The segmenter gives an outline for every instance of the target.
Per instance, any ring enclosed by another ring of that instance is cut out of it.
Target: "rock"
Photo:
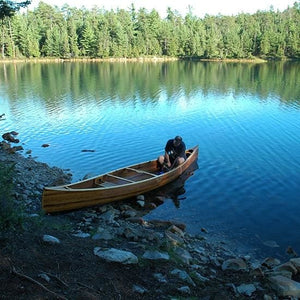
[[[297,273],[297,269],[294,264],[290,261],[289,261],[274,268],[273,271],[278,272],[288,272],[292,274],[292,275],[296,275]]]
[[[8,143],[4,141],[0,143],[0,145],[2,148],[2,149],[6,151],[10,149],[11,147],[12,146]]]
[[[300,298],[300,283],[286,277],[279,275],[268,278],[270,282],[272,288],[277,292],[279,296],[283,296],[283,297],[287,296],[296,297]]]
[[[158,261],[168,261],[170,259],[169,254],[165,252],[161,252],[157,251],[158,250],[152,251],[149,250],[145,252],[142,257],[145,259],[149,260]]]
[[[186,229],[186,225],[183,223],[178,222],[174,221],[157,220],[149,220],[148,223],[151,224],[152,224],[157,227],[171,227],[169,226],[174,225],[176,226],[182,230],[184,231]]]
[[[184,240],[182,238],[175,234],[171,232],[167,232],[169,231],[165,232],[165,236],[167,240],[167,242],[173,246],[176,246],[184,244]]]
[[[175,253],[183,263],[188,264],[190,264],[193,258],[192,257],[190,253],[186,250],[180,247],[176,247],[174,253],[175,251]]]
[[[206,228],[201,228],[201,232],[205,233],[209,233],[208,232]]]
[[[146,222],[142,219],[144,218],[138,217],[128,217],[130,218],[126,218],[126,222],[127,221],[134,223],[137,223],[142,225]]]
[[[129,210],[133,210],[134,209],[130,206],[126,204],[122,204],[121,206],[120,204],[120,210],[123,211]]]
[[[128,251],[121,250],[113,248],[107,249],[102,250],[100,247],[95,247],[94,250],[94,254],[104,260],[110,262],[116,262],[124,264],[137,264],[138,262],[138,258],[132,253]]]
[[[166,278],[163,274],[159,273],[155,273],[154,275],[153,273],[154,278],[156,279],[161,283],[166,283],[167,282]]]
[[[280,264],[280,260],[275,258],[269,257],[267,258],[263,261],[262,265],[268,267],[268,268],[272,268]]]
[[[127,210],[122,212],[122,215],[126,218],[133,218],[137,216],[137,212],[135,210],[131,209],[132,210]]]
[[[196,286],[196,285],[189,275],[188,275],[186,271],[181,270],[177,269],[175,269],[170,272],[172,273],[170,274],[175,275],[182,280],[192,285],[192,286]]]
[[[19,139],[15,139],[11,133],[9,132],[5,133],[2,135],[2,137],[3,139],[9,142],[15,143],[19,143]]]
[[[185,294],[190,294],[191,292],[190,288],[187,286],[183,286],[177,289],[180,293]]]
[[[47,274],[43,273],[42,273],[37,276],[40,278],[41,278],[47,282],[50,282],[51,279],[50,278]]]
[[[290,262],[294,265],[298,272],[299,274],[300,272],[300,258],[292,258],[294,259],[290,259]]]
[[[156,205],[160,205],[164,203],[164,197],[160,196],[156,196],[153,201]]]
[[[13,147],[12,148],[12,149],[14,152],[19,151],[21,151],[25,149],[21,146],[15,146]]]
[[[142,238],[142,234],[140,230],[133,228],[128,227],[124,229],[123,234],[126,238],[132,240],[137,241],[141,236]]]
[[[139,200],[138,199],[137,204],[139,204],[139,206],[143,208],[145,205],[145,201]]]
[[[203,247],[197,246],[192,248],[193,252],[197,253],[201,255],[205,255],[206,253],[206,251]]]
[[[197,281],[202,282],[206,282],[210,280],[208,278],[203,276],[199,273],[197,272],[193,272],[193,274],[192,272],[193,276]]]
[[[286,248],[286,253],[290,255],[292,257],[297,257],[298,255],[295,251],[291,246],[288,246],[287,250]]]
[[[136,197],[137,201],[143,201],[144,202],[145,200],[145,196],[143,195],[139,195]]]
[[[147,289],[143,287],[137,285],[133,285],[133,291],[142,295],[146,293],[147,291]]]
[[[181,229],[174,225],[171,225],[168,229],[168,231],[178,235],[183,238],[184,237],[184,233]]]
[[[241,284],[241,285],[237,287],[237,289],[238,293],[243,294],[247,296],[251,297],[252,293],[254,293],[256,290],[256,286],[255,288],[254,284]]]
[[[148,209],[153,210],[157,208],[157,205],[156,204],[151,202],[151,204],[150,202],[147,206]]]
[[[54,244],[60,244],[60,240],[57,238],[53,236],[49,235],[45,235],[43,236],[43,240],[45,243]]]
[[[93,235],[92,239],[95,240],[110,240],[114,239],[114,235],[107,229],[102,228],[98,228],[97,234]]]
[[[29,214],[28,217],[32,218],[36,218],[40,216],[36,213],[32,213],[34,214]]]
[[[222,265],[222,270],[230,270],[234,271],[245,270],[247,269],[247,265],[243,259],[237,258],[235,259],[229,259],[225,261]]]
[[[107,211],[101,215],[100,216],[99,218],[102,220],[106,221],[108,223],[112,223],[114,222],[115,214],[115,210],[111,210]]]
[[[89,235],[91,234],[82,232],[78,232],[74,234],[71,234],[76,237],[82,238],[86,238],[91,236]]]

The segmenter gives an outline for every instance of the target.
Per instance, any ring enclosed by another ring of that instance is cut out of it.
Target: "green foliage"
[[[12,197],[12,191],[13,185],[12,181],[14,169],[14,165],[7,166],[0,163],[0,204],[1,208],[0,213],[0,232],[4,232],[11,229],[15,229],[22,226],[23,220],[22,212],[20,208],[16,206]]]
[[[4,19],[6,17],[12,17],[20,8],[28,6],[28,5],[32,2],[27,0],[25,1],[16,1],[0,0],[0,19]]]
[[[277,11],[259,11],[254,14],[238,14],[237,16],[207,15],[202,19],[192,15],[192,8],[184,18],[168,7],[166,19],[162,19],[156,10],[148,11],[143,8],[136,11],[133,4],[128,10],[106,11],[102,9],[95,8],[91,10],[71,8],[67,5],[60,8],[40,2],[39,6],[34,11],[8,15],[11,18],[4,18],[2,24],[2,57],[76,57],[97,57],[101,58],[116,57],[171,56],[179,57],[224,59],[229,58],[251,58],[255,56],[275,58],[300,58],[300,9],[298,3],[282,12]],[[0,5],[7,5],[13,1],[0,1]],[[29,1],[23,1],[24,5]]]

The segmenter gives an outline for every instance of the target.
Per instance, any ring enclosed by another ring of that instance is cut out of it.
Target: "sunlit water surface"
[[[179,133],[188,146],[200,145],[198,164],[199,168],[185,183],[185,194],[180,196],[179,209],[170,198],[145,218],[172,219],[186,223],[189,233],[198,234],[204,227],[211,235],[220,236],[259,254],[283,256],[287,247],[291,246],[300,254],[300,124],[299,65],[265,64],[261,65],[175,62],[164,64],[120,64],[90,63],[0,65],[0,113],[6,113],[6,119],[0,122],[1,133],[16,130],[25,150],[32,150],[32,156],[38,160],[72,171],[74,182],[87,174],[94,175],[135,163],[151,159],[163,153],[165,142]],[[40,147],[44,143],[51,145],[47,148]]]

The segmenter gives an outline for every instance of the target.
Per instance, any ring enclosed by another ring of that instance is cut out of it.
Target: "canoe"
[[[152,160],[122,168],[84,180],[66,185],[51,187],[46,187],[43,189],[42,206],[45,212],[51,213],[78,209],[98,205],[104,204],[136,196],[162,187],[176,179],[198,159],[198,145],[193,148],[186,150],[187,159],[184,163],[166,172],[160,173],[158,167],[157,160]]]

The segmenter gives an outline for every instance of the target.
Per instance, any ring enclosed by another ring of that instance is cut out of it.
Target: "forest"
[[[181,16],[177,11],[168,8],[166,17],[162,19],[156,10],[136,9],[133,4],[128,10],[121,9],[109,11],[95,7],[89,10],[83,7],[79,9],[65,5],[60,8],[42,2],[33,10],[24,9],[11,16],[4,16],[1,20],[1,58],[62,58],[66,59],[77,58],[124,58],[157,57],[163,56],[194,59],[250,59],[256,57],[267,59],[300,59],[300,5],[299,1],[283,11],[275,11],[272,7],[267,11],[258,11],[253,14],[242,13],[233,16],[215,15],[206,15],[202,18],[195,16],[191,8],[185,16]]]

